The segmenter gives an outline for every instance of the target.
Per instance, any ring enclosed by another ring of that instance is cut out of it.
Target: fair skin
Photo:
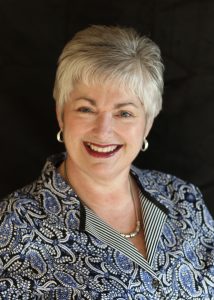
[[[73,187],[81,199],[101,218],[112,227],[120,232],[128,233],[134,230],[136,226],[136,217],[133,202],[130,191],[129,174],[131,164],[139,152],[142,146],[143,138],[147,136],[152,124],[148,124],[145,112],[144,107],[138,98],[132,94],[109,84],[103,86],[99,85],[88,86],[82,83],[76,85],[70,94],[70,97],[64,106],[62,111],[57,107],[57,116],[60,128],[63,130],[63,135],[65,146],[67,151],[66,168],[70,183]],[[141,253],[146,257],[146,252],[144,240],[143,229],[135,238],[130,240]],[[136,185],[132,179],[133,192],[135,193],[137,211],[140,211],[137,189]],[[65,177],[64,162],[59,169],[61,175]],[[141,218],[140,212],[138,217]]]

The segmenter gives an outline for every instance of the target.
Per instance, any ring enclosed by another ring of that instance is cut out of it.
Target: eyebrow
[[[127,106],[131,105],[135,107],[136,108],[140,108],[134,103],[129,101],[127,102],[117,103],[115,106],[116,109],[121,108],[125,106]],[[85,100],[89,102],[92,106],[96,106],[96,101],[90,98],[86,97],[78,97],[80,98],[76,98],[75,101]]]

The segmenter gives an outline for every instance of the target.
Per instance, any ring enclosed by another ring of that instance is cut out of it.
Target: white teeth
[[[93,150],[93,151],[106,153],[114,151],[117,147],[117,146],[100,147],[99,147],[89,143],[86,144]]]

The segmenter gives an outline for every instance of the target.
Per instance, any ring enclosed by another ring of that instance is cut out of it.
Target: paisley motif
[[[15,192],[0,202],[0,300],[34,299],[89,300],[214,300],[214,229],[213,220],[206,207],[197,188],[173,176],[156,171],[142,170],[132,167],[132,173],[138,183],[148,202],[153,204],[159,212],[164,213],[163,226],[156,240],[156,247],[154,252],[148,247],[148,252],[152,253],[147,261],[131,246],[122,253],[115,242],[118,238],[113,230],[107,229],[101,224],[96,223],[95,228],[99,225],[102,232],[107,232],[108,237],[107,242],[97,234],[95,229],[91,234],[86,226],[86,215],[79,199],[61,177],[56,168],[65,158],[65,154],[50,157],[46,164],[39,179],[27,186]],[[152,214],[148,226],[158,221]],[[154,243],[150,236],[151,248]],[[134,259],[136,254],[138,259]]]
[[[62,272],[58,271],[54,273],[55,278],[59,281],[61,285],[65,287],[78,288],[79,285],[78,284],[73,277],[65,272],[61,271]]]
[[[187,291],[188,295],[192,297],[192,298],[196,297],[200,297],[201,293],[201,289],[199,287],[199,290],[196,289],[196,285],[195,278],[193,273],[187,265],[182,265],[179,269],[179,273],[178,271],[179,277],[179,281],[184,290]]]
[[[203,264],[200,262],[199,258],[196,254],[194,250],[194,245],[193,243],[192,247],[188,241],[185,241],[183,245],[184,253],[189,262],[191,262],[192,265],[193,263],[194,268],[197,269],[201,269],[203,268]]]
[[[96,248],[100,248],[105,249],[107,248],[107,245],[98,239],[96,237],[95,239],[92,235],[91,239],[93,243],[93,246],[94,244]]]
[[[34,250],[29,250],[26,255],[26,257],[30,263],[31,267],[35,270],[36,270],[37,274],[41,277],[45,272],[46,274],[47,268],[46,263],[41,255],[38,251]]]
[[[6,247],[9,243],[12,237],[13,231],[13,226],[11,221],[9,217],[6,216],[2,223],[1,222],[0,231],[0,248]]]
[[[57,214],[61,211],[61,207],[59,202],[57,198],[54,194],[47,190],[46,190],[42,192],[44,199],[44,207],[48,214],[49,213],[53,214]]]
[[[70,230],[77,228],[79,224],[79,216],[77,216],[77,212],[73,210],[71,210],[67,213],[65,221],[68,229],[72,229]]]
[[[114,256],[115,258],[115,262],[116,264],[120,269],[122,271],[129,274],[130,273],[132,273],[133,269],[134,266],[132,261],[128,258],[118,251],[117,250]]]
[[[153,279],[151,275],[147,272],[143,271],[140,271],[141,281],[145,283],[144,284],[147,291],[148,290],[150,294],[154,294],[155,290],[154,286],[153,285]],[[142,292],[143,294],[143,291]]]
[[[207,209],[204,209],[203,212],[204,221],[207,227],[212,231],[214,227],[214,221],[211,217],[210,219],[210,214]]]
[[[164,227],[164,236],[166,240],[166,242],[165,242],[167,246],[172,247],[176,244],[176,238],[174,233],[169,225],[170,224],[166,224]]]
[[[63,195],[69,188],[65,181],[64,180],[60,175],[58,172],[54,172],[53,175],[53,187],[56,191],[57,192],[63,193],[61,194]]]

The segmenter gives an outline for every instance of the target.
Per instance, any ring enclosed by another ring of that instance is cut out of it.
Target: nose
[[[113,123],[112,116],[109,112],[102,112],[97,116],[94,127],[94,133],[98,134],[103,136],[111,134],[112,130],[112,127]]]

